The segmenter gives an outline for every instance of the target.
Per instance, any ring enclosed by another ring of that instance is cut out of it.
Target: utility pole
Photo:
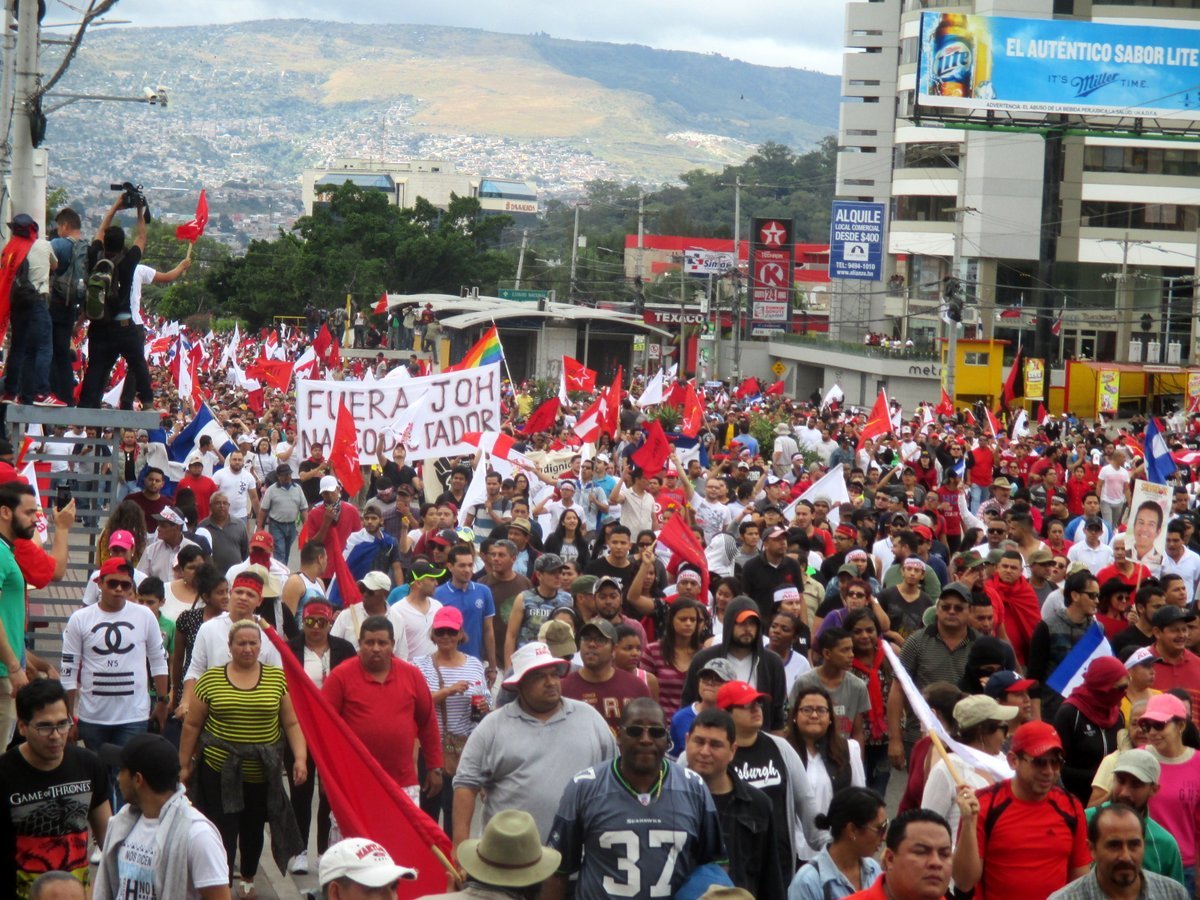
[[[576,204],[574,215],[574,223],[569,280],[569,302],[574,302],[576,290],[576,276],[577,254],[579,242],[579,233],[580,211],[579,206]]]
[[[961,293],[966,291],[965,262],[962,254],[964,238],[964,221],[966,213],[972,210],[965,206],[966,179],[967,141],[963,140],[960,158],[955,214],[956,224],[954,236],[952,268],[952,277],[958,281],[958,289]],[[948,337],[945,370],[945,390],[953,404],[956,396],[956,360],[959,323],[951,319],[948,326]]]
[[[5,0],[3,47],[3,70],[0,79],[0,229],[7,238],[7,222],[11,220],[9,205],[10,199],[7,182],[3,176],[10,171],[12,147],[11,139],[14,81],[16,66],[16,39],[14,9],[14,0]]]
[[[39,186],[35,173],[31,127],[32,101],[37,91],[40,78],[38,67],[39,24],[38,19],[39,5],[34,2],[26,2],[19,5],[11,139],[12,146],[11,203],[10,212],[14,214],[27,213],[44,229],[45,199],[44,183]]]
[[[741,324],[742,306],[740,268],[740,196],[741,180],[739,175],[735,177],[734,242],[734,277],[733,281],[734,289],[734,295],[732,303],[734,337],[734,349],[733,370],[734,380],[740,382],[741,336]]]
[[[517,269],[515,279],[514,289],[520,289],[523,270],[523,266],[527,244],[528,229],[522,229],[522,239]]]

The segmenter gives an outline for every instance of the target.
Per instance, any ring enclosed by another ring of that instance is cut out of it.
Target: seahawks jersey
[[[576,774],[565,790],[547,843],[562,854],[561,874],[579,873],[576,897],[667,898],[673,896],[696,867],[710,863],[724,863],[727,859],[719,819],[708,789],[697,774],[667,761],[660,787],[639,796],[618,776],[618,759]]]

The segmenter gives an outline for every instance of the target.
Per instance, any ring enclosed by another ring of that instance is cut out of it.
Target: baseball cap
[[[607,620],[600,617],[594,617],[586,622],[580,629],[579,636],[582,639],[585,633],[592,631],[596,631],[600,633],[602,637],[610,642],[615,644],[617,640],[617,634],[615,626]]]
[[[748,608],[738,612],[734,620],[735,624],[739,624],[744,622],[751,618],[759,619],[761,622],[761,617],[759,611],[753,608]]]
[[[992,697],[985,694],[979,694],[966,697],[958,702],[953,708],[953,716],[960,729],[974,726],[990,720],[1005,722],[1010,721],[1018,715],[1019,709],[1014,706],[1003,706]]]
[[[777,525],[768,529],[763,536],[763,540],[767,540],[780,537],[785,537],[787,534],[787,530],[784,526]]]
[[[384,573],[377,571],[370,571],[358,582],[369,591],[390,590],[392,586],[390,577]]]
[[[1153,664],[1157,658],[1152,646],[1148,646],[1138,648],[1131,653],[1124,662],[1127,670],[1131,669],[1134,666],[1142,664]]]
[[[135,568],[126,560],[116,557],[109,557],[101,566],[98,572],[97,579],[120,573],[132,576]]]
[[[1140,718],[1158,722],[1168,722],[1174,719],[1188,720],[1188,713],[1187,708],[1183,701],[1171,694],[1165,693],[1152,696],[1147,703],[1145,710]]]
[[[109,539],[109,547],[112,548],[132,549],[135,545],[135,540],[131,532],[121,529],[112,532]]]
[[[448,628],[460,631],[463,626],[463,616],[460,610],[451,606],[442,606],[435,614],[431,626],[433,630]]]
[[[742,706],[761,700],[770,699],[770,695],[760,692],[745,681],[729,681],[718,690],[716,701],[718,708],[727,710],[733,707]]]
[[[591,575],[581,575],[571,582],[568,588],[568,592],[572,594],[583,594],[587,595],[594,594],[597,576]]]
[[[151,782],[163,782],[178,778],[180,770],[178,750],[165,738],[160,735],[144,733],[136,735],[123,745],[108,743],[101,746],[99,753],[101,760],[112,768],[123,769],[133,774],[142,774]]]
[[[965,601],[970,602],[972,595],[972,590],[966,585],[961,582],[954,581],[947,584],[942,590],[939,596],[940,599],[948,594],[956,594]]]
[[[857,566],[851,563],[846,563],[839,567],[836,574],[840,576],[844,574],[853,578],[857,577],[861,574]]]
[[[1103,530],[1104,526],[1103,520],[1097,516],[1089,516],[1084,519],[1084,529],[1094,529]]]
[[[424,578],[430,578],[439,579],[445,575],[445,569],[434,565],[426,561],[416,561],[408,568],[413,581]]]
[[[340,491],[339,481],[335,476],[327,475],[321,478],[319,485],[319,493],[332,492],[336,492]]]
[[[998,548],[989,551],[984,558],[984,563],[991,565],[997,565],[1003,557],[1005,551]]]
[[[995,673],[989,677],[984,689],[987,695],[998,700],[1002,698],[1009,693],[1017,693],[1028,690],[1037,685],[1037,680],[1022,678],[1017,672],[1006,670]]]
[[[250,539],[249,544],[252,550],[257,547],[268,550],[274,550],[274,538],[270,533],[264,530],[260,530],[255,532]]]
[[[578,649],[576,645],[574,632],[569,624],[559,619],[544,622],[538,631],[537,640],[545,643],[556,657],[565,658],[573,657]]]
[[[722,657],[715,657],[703,665],[698,674],[698,677],[703,677],[705,673],[709,673],[721,679],[726,682],[736,681],[736,673],[731,663],[726,659]]]
[[[1027,561],[1030,565],[1035,564],[1046,564],[1052,562],[1053,558],[1053,553],[1047,549],[1042,547],[1029,554]]]
[[[559,555],[548,552],[539,556],[536,560],[534,566],[535,572],[558,572],[564,567],[564,561]]]
[[[431,534],[426,538],[426,543],[431,545],[434,544],[444,547],[449,547],[454,543],[454,539],[447,539],[445,531],[439,531]]]
[[[186,527],[186,522],[183,516],[176,507],[170,506],[166,506],[158,513],[153,516],[155,520],[161,523],[173,524],[182,527]]]
[[[1143,749],[1132,749],[1120,754],[1113,772],[1118,773],[1125,773],[1131,775],[1144,784],[1157,784],[1161,776],[1161,766],[1157,758],[1150,751]]]
[[[203,460],[200,456],[196,455],[192,455],[187,462],[187,467],[189,468],[195,465],[203,465]]]
[[[547,645],[539,641],[534,641],[524,645],[514,652],[511,659],[513,673],[502,682],[502,686],[509,689],[513,689],[517,687],[524,676],[531,672],[552,666],[558,668],[560,674],[565,674],[567,664],[561,659],[553,654]]]
[[[1164,628],[1181,621],[1190,622],[1198,618],[1195,612],[1172,605],[1167,605],[1156,611],[1151,617],[1151,627]]]
[[[1062,741],[1057,731],[1051,724],[1040,721],[1031,721],[1020,726],[1015,732],[1011,747],[1012,752],[1016,754],[1025,754],[1032,757],[1040,757],[1053,750],[1062,751]],[[1177,703],[1182,707],[1182,703],[1175,697]]]
[[[417,876],[416,870],[396,865],[387,850],[377,842],[362,838],[348,838],[334,844],[321,856],[319,870],[319,882],[322,887],[338,878],[346,878],[362,886],[374,888],[383,887],[399,880],[414,880]]]
[[[597,595],[604,587],[612,587],[618,590],[619,592],[623,590],[621,582],[613,576],[600,576],[594,583],[592,593]]]
[[[961,563],[966,570],[974,569],[983,566],[985,562],[984,558],[974,550],[961,553]]]
[[[292,470],[290,465],[286,463],[281,463],[277,465],[276,470],[277,475],[288,474],[288,475],[292,474]]]

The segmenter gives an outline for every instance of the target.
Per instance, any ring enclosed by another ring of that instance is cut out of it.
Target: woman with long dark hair
[[[109,555],[109,541],[112,534],[117,531],[124,530],[132,534],[134,539],[134,548],[128,559],[132,565],[136,565],[145,550],[147,539],[146,519],[143,510],[133,501],[123,500],[111,514],[96,540],[97,554],[97,566],[102,565]]]
[[[888,753],[887,699],[893,684],[894,675],[883,651],[879,621],[868,607],[851,612],[846,618],[843,628],[851,634],[854,656],[851,673],[867,683],[870,706],[864,726],[865,748],[864,765],[868,786],[882,794],[886,793],[891,771]]]
[[[555,530],[544,542],[545,552],[557,554],[565,561],[574,562],[579,570],[585,570],[591,558],[590,549],[584,535],[584,527],[579,513],[574,509],[565,509]]]
[[[169,709],[169,716],[163,734],[178,747],[182,722],[176,711],[182,699],[184,674],[190,665],[193,647],[200,627],[206,622],[218,616],[227,609],[229,596],[228,583],[223,573],[210,563],[206,563],[195,575],[197,597],[191,609],[182,612],[176,620],[176,636],[169,665],[172,689],[172,699]]]
[[[828,809],[835,793],[849,786],[865,787],[861,747],[857,741],[843,736],[839,730],[830,693],[822,686],[804,686],[797,695],[786,730],[786,737],[803,761],[817,809]],[[795,824],[798,855],[802,860],[810,860],[817,854],[802,837],[801,825]]]
[[[208,563],[207,555],[201,547],[189,544],[180,548],[175,558],[174,571],[177,577],[164,586],[165,596],[162,616],[175,622],[181,614],[194,606],[199,596],[195,579],[196,573]]]
[[[659,703],[667,720],[679,709],[684,682],[692,659],[702,646],[702,629],[705,611],[700,603],[688,600],[678,600],[668,608],[665,626],[660,640],[650,644],[646,649],[643,666],[659,680]]]
[[[835,793],[826,813],[819,813],[815,819],[817,826],[831,835],[832,841],[795,875],[788,890],[789,900],[838,900],[870,888],[883,870],[875,857],[885,837],[888,822],[884,797],[871,789],[850,786]]]

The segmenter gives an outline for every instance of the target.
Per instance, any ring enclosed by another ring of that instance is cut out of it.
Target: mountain
[[[344,156],[447,159],[466,171],[532,180],[546,193],[576,193],[587,180],[602,178],[658,185],[688,170],[739,162],[766,140],[805,150],[836,129],[839,79],[799,69],[757,66],[715,55],[446,27],[357,25],[301,20],[274,20],[205,27],[92,29],[65,78],[47,98],[51,186],[64,186],[72,203],[97,202],[111,180],[143,182],[156,206],[170,213],[190,213],[198,186],[227,193],[225,207],[266,228],[289,221],[298,211],[300,170]],[[167,108],[139,104],[76,102],[56,110],[55,93],[80,93],[133,96],[161,84],[168,92]]]

